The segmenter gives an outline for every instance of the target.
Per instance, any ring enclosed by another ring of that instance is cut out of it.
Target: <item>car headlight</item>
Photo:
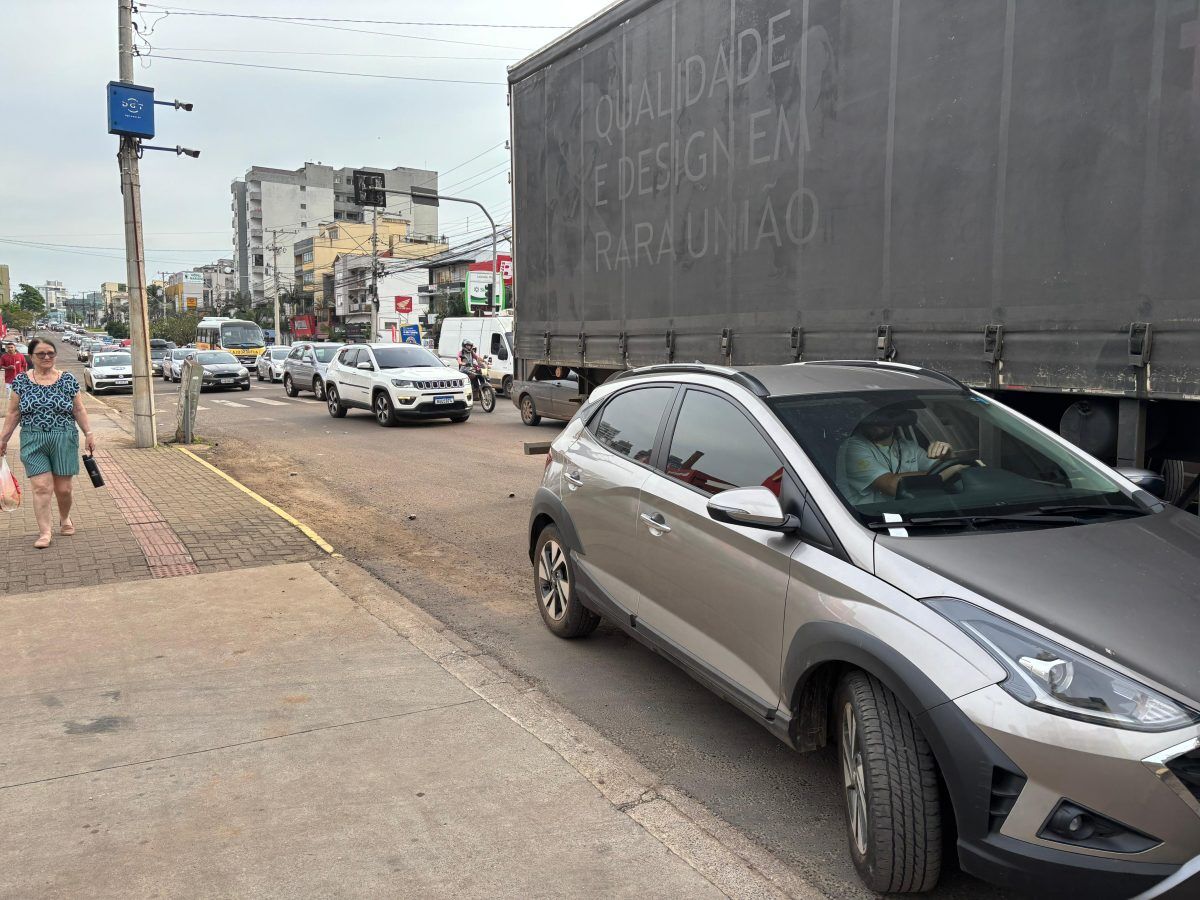
[[[239,375],[242,377],[248,377],[249,373],[248,369],[246,367],[242,367],[239,371]]]
[[[391,384],[396,387],[410,387],[414,386],[414,381],[408,380],[393,378],[391,380]]]
[[[999,686],[1023,704],[1052,714],[1111,727],[1144,732],[1170,731],[1195,722],[1200,716],[1160,693],[1071,650],[965,601],[949,598],[926,600],[927,605],[959,627],[1002,665],[1009,675]]]

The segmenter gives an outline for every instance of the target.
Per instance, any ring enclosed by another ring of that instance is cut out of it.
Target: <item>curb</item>
[[[333,558],[344,558],[312,528],[296,519],[285,511],[203,458],[179,445],[170,445],[176,450],[189,457],[256,501],[299,530],[311,541]]]
[[[638,761],[540,690],[530,685],[391,587],[358,565],[347,561],[334,564],[314,564],[313,568],[364,611],[411,644],[491,706],[556,753],[613,806],[647,832],[729,898],[826,900],[829,896],[811,875],[793,868],[678,789],[663,782]]]

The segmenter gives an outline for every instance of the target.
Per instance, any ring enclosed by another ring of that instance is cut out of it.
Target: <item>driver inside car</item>
[[[843,445],[839,459],[843,485],[849,498],[860,505],[895,498],[902,478],[924,475],[939,461],[953,454],[954,448],[944,441],[933,441],[924,449],[914,437],[912,429],[918,419],[913,408],[895,405],[875,409],[861,420],[853,433]],[[967,466],[953,464],[936,474],[944,482],[950,482]]]

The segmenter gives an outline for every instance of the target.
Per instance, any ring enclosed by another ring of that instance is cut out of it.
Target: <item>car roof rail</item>
[[[968,392],[972,389],[952,376],[938,370],[911,364],[880,360],[855,360],[851,359],[839,360],[815,360],[796,363],[798,365],[821,366],[836,366],[891,369],[897,371],[906,371],[923,375],[952,385],[964,391]]]
[[[736,369],[697,362],[698,363],[677,363],[657,364],[626,370],[617,374],[612,380],[643,375],[679,373],[687,373],[706,374],[731,380],[754,393],[757,397],[765,398],[770,396],[770,392],[762,382],[747,373]]]

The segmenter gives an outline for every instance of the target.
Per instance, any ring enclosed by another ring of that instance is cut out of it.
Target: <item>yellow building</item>
[[[317,235],[295,243],[294,265],[295,291],[303,297],[303,308],[294,312],[312,311],[319,327],[323,325],[326,331],[335,324],[332,320],[335,298],[332,282],[335,260],[341,255],[372,255],[372,223],[368,223],[338,222],[321,225]],[[410,224],[407,220],[381,214],[376,225],[376,250],[381,257],[393,259],[419,259],[445,252],[448,245],[423,239],[418,240],[410,236]]]

